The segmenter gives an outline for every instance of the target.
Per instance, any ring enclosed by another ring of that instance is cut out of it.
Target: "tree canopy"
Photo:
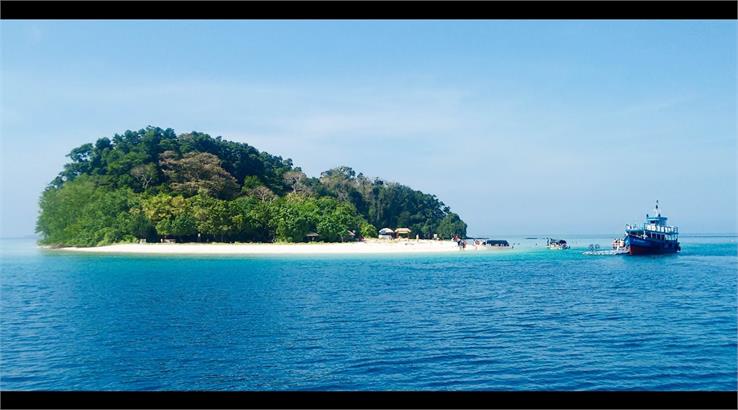
[[[68,155],[70,161],[42,193],[37,228],[45,245],[91,246],[141,239],[156,240],[166,238],[187,241],[298,242],[307,240],[307,233],[318,233],[318,240],[332,242],[375,236],[380,227],[407,227],[425,239],[437,234],[443,238],[466,234],[466,224],[434,195],[427,194],[397,183],[368,178],[345,165],[323,172],[318,179],[309,177],[289,159],[268,154],[245,143],[234,142],[196,132],[178,135],[171,129],[148,127],[137,131],[128,131],[74,148]]]

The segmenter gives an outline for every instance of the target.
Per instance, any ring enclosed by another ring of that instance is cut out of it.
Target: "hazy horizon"
[[[311,177],[340,164],[369,176],[395,181],[438,196],[469,224],[468,236],[561,234],[622,232],[625,223],[640,223],[658,199],[666,217],[684,233],[736,234],[737,165],[736,158],[736,21],[67,21],[2,21],[0,128],[2,148],[0,238],[27,236],[33,233],[40,193],[62,168],[70,149],[99,138],[150,125],[174,129],[178,134],[195,130],[249,144],[260,150],[291,159]]]

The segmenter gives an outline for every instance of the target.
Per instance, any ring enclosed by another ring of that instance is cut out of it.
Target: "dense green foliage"
[[[407,227],[425,239],[437,234],[443,238],[466,234],[466,224],[437,198],[405,186],[376,179],[371,180],[347,167],[338,167],[325,172],[318,178],[308,178],[291,160],[261,152],[245,143],[237,143],[195,132],[177,136],[173,130],[149,127],[138,131],[130,131],[75,148],[69,154],[70,161],[42,194],[37,229],[42,236],[42,243],[55,245],[92,246],[124,241],[171,239],[182,241],[282,241],[295,242],[306,241],[309,234],[318,234],[317,240],[334,242],[376,236],[379,227]]]

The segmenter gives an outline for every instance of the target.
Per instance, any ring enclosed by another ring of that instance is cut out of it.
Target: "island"
[[[74,148],[68,155],[70,160],[42,193],[36,229],[42,246],[58,248],[74,248],[116,252],[138,251],[199,253],[203,252],[228,253],[235,249],[249,254],[305,242],[301,247],[289,246],[293,253],[359,249],[379,251],[394,249],[434,251],[452,249],[450,237],[466,237],[467,224],[437,197],[395,182],[365,176],[346,166],[340,166],[321,173],[319,177],[309,177],[289,159],[269,154],[244,143],[230,141],[198,132],[176,134],[173,129],[150,126],[136,131],[132,130]],[[401,241],[375,239],[384,228],[406,234]]]

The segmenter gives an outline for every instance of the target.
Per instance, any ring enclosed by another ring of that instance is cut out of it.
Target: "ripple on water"
[[[734,243],[685,243],[685,254],[667,258],[587,257],[578,252],[519,251],[514,253],[461,255],[257,258],[195,258],[104,256],[29,252],[4,255],[0,276],[0,353],[0,389],[185,390],[418,390],[735,390],[736,383],[736,248]]]

